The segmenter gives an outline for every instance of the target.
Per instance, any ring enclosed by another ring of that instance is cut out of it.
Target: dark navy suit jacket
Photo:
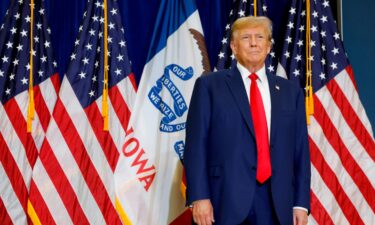
[[[240,72],[235,68],[212,73],[201,77],[196,81],[191,100],[187,119],[186,144],[184,155],[187,183],[187,205],[199,199],[210,199],[213,205],[216,224],[238,224],[245,220],[249,212],[253,200],[256,181],[256,168],[257,162],[255,137],[249,102]],[[271,99],[271,118],[270,149],[272,173],[271,180],[271,193],[277,217],[282,225],[289,225],[293,224],[292,218],[293,206],[300,206],[310,210],[310,162],[303,90],[291,82],[271,74],[267,74]]]

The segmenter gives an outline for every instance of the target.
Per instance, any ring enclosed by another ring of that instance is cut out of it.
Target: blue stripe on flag
[[[188,0],[162,0],[156,21],[152,39],[148,54],[147,61],[148,62],[162,49],[166,46],[166,43],[169,36],[178,29],[183,22],[185,22],[190,15],[194,13],[197,9],[195,2]],[[168,20],[164,19],[168,17]]]

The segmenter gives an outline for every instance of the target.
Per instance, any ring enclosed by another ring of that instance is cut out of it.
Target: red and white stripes
[[[312,169],[312,196],[311,208],[314,221],[320,224],[375,224],[374,214],[375,210],[375,172],[374,168],[375,150],[375,144],[370,122],[360,101],[352,73],[352,69],[348,67],[337,75],[323,87],[314,94],[314,103],[315,111],[309,126],[309,135]]]
[[[64,79],[48,130],[41,151],[39,159],[35,165],[30,193],[30,200],[37,214],[31,215],[32,219],[38,218],[42,224],[122,224],[114,206],[115,199],[113,174],[125,136],[125,130],[129,121],[133,101],[136,91],[133,75],[132,74],[109,90],[109,101],[110,129],[108,133],[103,131],[103,120],[101,116],[101,98],[98,99],[87,108],[83,109],[67,79]]]
[[[52,114],[52,110],[56,102],[59,83],[59,74],[55,74],[34,88],[35,106],[36,113],[33,122],[33,128],[32,133],[27,133],[26,124],[27,107],[29,95],[27,91],[22,92],[3,105],[0,105],[0,128],[1,164],[1,177],[5,178],[1,183],[1,200],[0,211],[6,212],[6,219],[9,219],[14,224],[26,224],[28,220],[27,213],[27,206],[28,194],[33,167],[37,159],[41,145],[45,136],[45,132]]]

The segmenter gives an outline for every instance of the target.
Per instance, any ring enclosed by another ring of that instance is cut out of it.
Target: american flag
[[[289,9],[289,16],[282,54],[280,58],[281,66],[277,70],[288,75],[290,80],[295,81],[305,88],[306,82],[306,30],[309,29],[311,34],[310,44],[311,48],[311,54],[308,58],[312,65],[312,80],[314,107],[314,114],[310,117],[311,123],[308,127],[312,169],[311,208],[310,224],[375,224],[375,192],[374,188],[375,182],[375,145],[372,128],[359,98],[353,72],[347,57],[334,20],[328,0],[319,0],[311,1],[310,8],[306,8],[306,2],[301,0],[293,0]],[[306,24],[308,10],[310,10],[310,28]]]
[[[125,140],[125,133],[136,92],[135,80],[131,71],[124,34],[124,30],[121,24],[120,14],[116,0],[107,0],[107,5],[102,1],[89,1],[83,16],[82,24],[79,28],[79,35],[75,42],[75,49],[70,57],[71,61],[67,73],[64,77],[56,104],[38,160],[34,168],[30,192],[30,208],[29,213],[33,222],[40,222],[46,224],[121,224],[120,218],[116,211],[113,173],[118,160],[121,148]],[[108,87],[109,131],[103,131],[104,122],[102,115],[103,111],[102,104],[103,99],[104,69],[108,70]],[[105,68],[104,59],[104,42],[106,38],[108,43],[108,66]],[[107,24],[108,36],[104,30]]]
[[[27,224],[29,220],[27,216],[27,203],[32,171],[45,135],[57,97],[57,93],[60,85],[59,77],[55,70],[56,64],[53,59],[50,36],[50,31],[48,27],[44,8],[41,0],[35,0],[34,5],[28,0],[12,1],[6,15],[4,22],[0,27],[0,95],[1,99],[0,110],[0,156],[1,160],[0,167],[0,191],[1,195],[0,208],[0,220],[2,224]],[[32,129],[30,133],[27,132],[27,115],[29,100],[30,70],[34,71],[33,76],[32,88],[34,92],[35,110],[35,116],[32,122]],[[33,63],[30,63],[31,46],[30,41],[32,37],[33,44]],[[33,36],[31,37],[31,24],[33,27]],[[31,14],[31,6],[35,12]]]
[[[215,69],[218,70],[226,69],[230,67],[235,66],[237,62],[231,50],[230,45],[230,37],[232,24],[239,18],[246,16],[267,16],[267,6],[265,0],[235,0],[229,15],[228,21],[225,27],[225,33],[223,38],[221,42],[222,46],[220,51],[218,55],[218,60],[217,65]],[[267,70],[270,72],[275,72],[277,63],[276,61],[275,52],[272,50],[266,62],[267,66]],[[254,2],[256,5],[256,15],[254,12]],[[274,42],[274,40],[271,41]]]

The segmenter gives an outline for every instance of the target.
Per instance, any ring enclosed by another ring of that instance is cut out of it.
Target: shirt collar
[[[242,78],[244,79],[248,78],[251,73],[248,70],[248,69],[238,62],[237,63],[237,67],[240,73]],[[254,73],[256,73],[258,77],[258,78],[260,81],[261,82],[267,79],[266,75],[266,71],[265,66],[264,64],[263,67]]]

